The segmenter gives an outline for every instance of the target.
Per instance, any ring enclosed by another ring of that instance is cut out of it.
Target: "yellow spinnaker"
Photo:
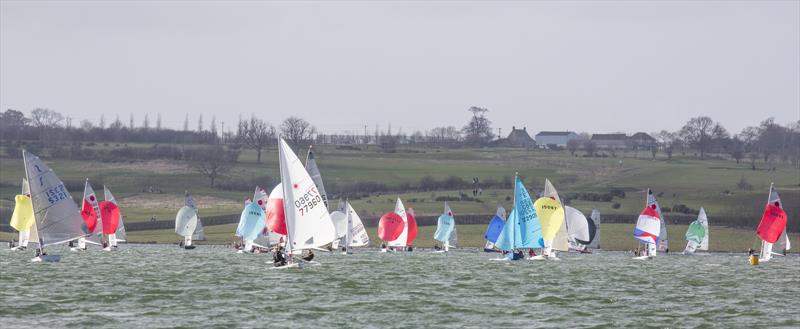
[[[555,237],[561,227],[562,223],[564,220],[564,211],[559,202],[549,197],[543,197],[536,200],[534,204],[534,207],[539,218],[542,228],[543,240],[548,241],[552,241]]]
[[[10,226],[19,231],[25,231],[30,229],[35,220],[31,198],[25,195],[16,195],[15,200],[16,204],[10,222]]]

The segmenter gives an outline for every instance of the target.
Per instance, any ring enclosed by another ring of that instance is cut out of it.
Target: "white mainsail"
[[[63,243],[77,239],[88,234],[81,229],[83,222],[80,212],[71,196],[62,182],[50,168],[38,157],[23,150],[23,158],[25,165],[27,178],[30,183],[30,189],[40,244],[42,248],[47,245]]]
[[[328,207],[328,200],[327,196],[321,176],[321,173],[316,163],[315,156],[310,145],[307,155],[306,164],[305,168],[316,186],[326,208]]]
[[[590,219],[594,222],[596,230],[595,235],[591,242],[587,246],[588,248],[599,249],[600,247],[600,224],[601,219],[599,209],[593,209],[591,214]]]
[[[288,233],[287,238],[287,252],[292,253],[305,249],[318,248],[334,241],[336,233],[335,228],[317,187],[296,155],[284,140],[280,138],[279,147],[279,159],[281,178],[284,195],[284,213]]]
[[[367,246],[370,240],[367,232],[357,212],[353,209],[351,204],[347,200],[346,205],[348,217],[348,234],[349,238],[346,239],[348,247],[358,247]]]
[[[402,218],[404,223],[404,227],[402,233],[398,237],[398,238],[392,241],[388,242],[388,247],[400,247],[402,248],[406,247],[408,236],[408,223],[406,211],[404,206],[400,198],[398,196],[394,212]]]
[[[566,212],[565,215],[564,221],[562,222],[561,227],[551,242],[545,241],[546,247],[549,243],[549,247],[553,250],[564,251],[569,251],[569,237],[566,218]],[[563,208],[564,206],[556,190],[550,181],[546,179],[544,188],[543,197],[550,197],[555,199]]]

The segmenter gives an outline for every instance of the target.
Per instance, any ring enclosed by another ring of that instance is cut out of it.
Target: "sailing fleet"
[[[353,248],[369,246],[370,240],[363,222],[348,200],[339,200],[336,210],[328,212],[329,202],[313,150],[309,147],[305,166],[285,141],[281,138],[279,146],[280,183],[268,194],[263,188],[256,186],[253,197],[246,200],[234,235],[240,239],[238,253],[274,252],[275,267],[284,268],[314,264],[313,251],[341,250],[342,254],[351,254]],[[72,251],[85,251],[93,245],[110,252],[127,239],[119,205],[107,186],[103,186],[105,200],[99,201],[88,179],[84,183],[83,199],[78,208],[64,184],[42,160],[29,152],[23,151],[26,176],[23,180],[21,194],[15,197],[16,205],[9,225],[19,232],[19,243],[11,249],[22,252],[32,245],[36,245],[36,254],[32,261],[58,261],[60,256],[47,254],[47,246],[69,243]],[[500,253],[499,261],[538,260],[559,260],[558,252],[590,253],[600,247],[600,212],[595,208],[588,218],[576,208],[564,204],[553,184],[546,178],[540,198],[533,200],[519,175],[514,176],[513,208],[508,215],[502,206],[498,205],[496,214],[490,219],[484,234],[484,251]],[[756,233],[762,244],[759,251],[751,251],[751,263],[765,262],[780,254],[773,250],[789,250],[791,245],[786,230],[787,217],[777,192],[771,184],[764,213]],[[633,237],[640,245],[633,259],[646,260],[655,258],[659,251],[669,252],[666,221],[652,189],[648,189],[644,208],[636,220]],[[381,215],[377,229],[382,252],[412,251],[418,228],[413,209],[406,209],[401,199],[397,197],[394,210]],[[184,206],[176,213],[175,232],[181,238],[180,247],[189,250],[195,248],[194,241],[205,239],[195,199],[187,191]],[[446,200],[433,237],[436,242],[435,253],[446,253],[459,245],[455,215]],[[701,208],[696,219],[688,227],[685,237],[687,242],[683,254],[690,255],[709,250],[709,224],[705,209]]]

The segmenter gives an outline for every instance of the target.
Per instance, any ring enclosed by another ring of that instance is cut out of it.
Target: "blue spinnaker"
[[[496,243],[498,238],[502,231],[505,225],[505,221],[496,214],[491,220],[489,224],[485,233],[484,238],[488,241],[492,243]]]
[[[434,239],[441,242],[444,242],[449,240],[455,226],[455,221],[453,217],[447,214],[443,214],[439,216],[436,231],[434,235]]]
[[[245,240],[255,240],[263,231],[266,225],[266,218],[264,210],[256,203],[251,203],[244,208],[240,218],[242,238]]]

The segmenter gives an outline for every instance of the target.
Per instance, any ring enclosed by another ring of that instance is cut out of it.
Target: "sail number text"
[[[316,206],[322,203],[322,199],[320,195],[315,188],[311,188],[308,192],[297,198],[294,202],[295,206],[299,210],[301,217],[307,213]]]

